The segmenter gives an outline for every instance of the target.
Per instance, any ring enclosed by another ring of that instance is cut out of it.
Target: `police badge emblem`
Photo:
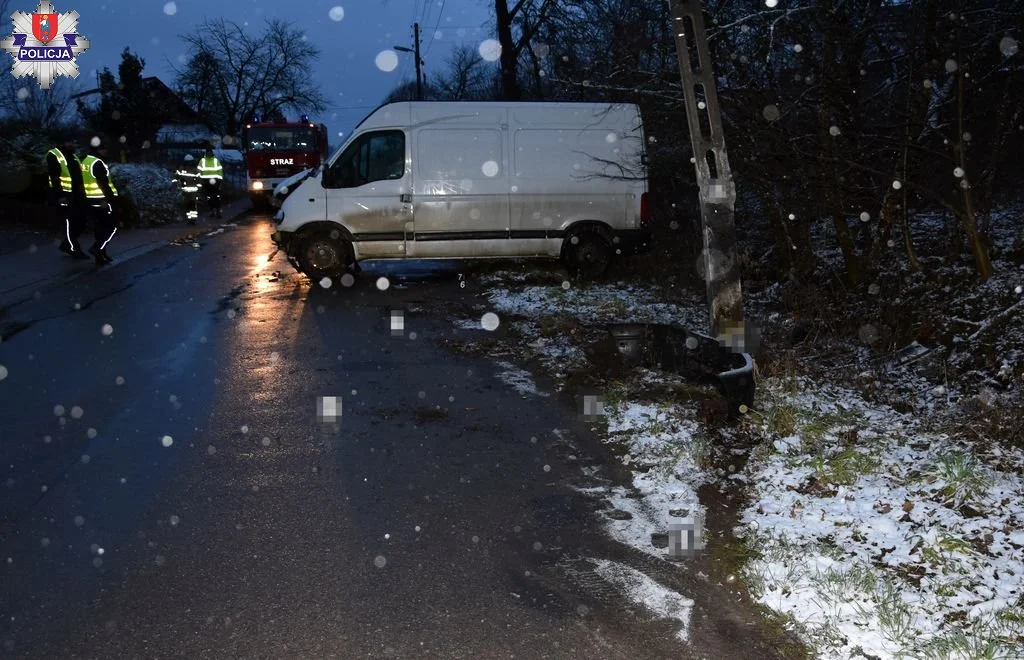
[[[78,77],[79,73],[76,57],[90,47],[89,40],[77,33],[78,11],[73,11],[59,15],[48,0],[42,0],[34,13],[16,11],[11,16],[14,28],[12,35],[0,41],[0,46],[14,58],[12,73],[16,79],[31,75],[36,77],[41,89],[49,89],[57,76]]]

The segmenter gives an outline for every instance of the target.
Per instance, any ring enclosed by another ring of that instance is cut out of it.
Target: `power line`
[[[424,54],[424,56],[428,55],[433,43],[438,30],[438,27],[443,16],[446,0],[442,0],[441,6],[434,29],[431,34],[430,41]]]
[[[425,0],[424,6],[420,16],[420,24],[425,24],[429,19],[434,0]]]

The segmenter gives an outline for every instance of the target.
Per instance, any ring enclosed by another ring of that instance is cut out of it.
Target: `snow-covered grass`
[[[698,488],[728,480],[742,485],[749,499],[735,529],[744,559],[739,574],[757,601],[781,615],[819,658],[1024,658],[1024,452],[959,434],[955,425],[942,434],[943,410],[956,410],[955,384],[942,384],[915,369],[925,355],[920,349],[879,362],[867,346],[844,352],[844,371],[815,370],[812,377],[802,361],[760,383],[757,404],[739,428],[727,431],[755,442],[748,461],[734,473],[712,467],[712,438],[724,430],[708,428],[692,405],[659,393],[677,377],[637,369],[627,379],[607,384],[603,394],[604,440],[633,475],[624,486],[591,485],[579,489],[606,502],[605,527],[611,537],[653,558],[671,559],[651,534],[665,534],[673,523],[704,519]],[[706,319],[703,298],[667,303],[652,290],[634,284],[581,286],[537,285],[535,277],[498,277],[487,290],[488,310],[498,314],[521,356],[525,350],[554,374],[588,366],[582,343],[595,337],[588,327],[617,322],[666,322],[699,329]],[[674,616],[650,603],[666,603],[676,612],[687,610],[687,599],[629,571],[607,563],[598,565],[603,577],[663,616]],[[907,414],[898,412],[869,386],[884,378],[902,381]],[[757,302],[779,303],[771,292]],[[1005,278],[992,286],[1002,291],[1010,282]],[[999,300],[999,310],[1014,301]]]
[[[699,487],[714,480],[708,470],[710,447],[697,424],[689,418],[689,412],[679,405],[632,401],[606,402],[603,410],[607,416],[607,434],[605,442],[614,445],[622,463],[633,469],[631,489],[616,487],[601,493],[613,509],[606,521],[606,529],[612,537],[625,544],[662,559],[668,559],[666,551],[652,545],[651,533],[668,534],[670,524],[693,523],[704,518],[704,510],[697,493]],[[628,518],[614,512],[628,512]]]
[[[706,312],[699,301],[689,301],[685,304],[663,301],[652,289],[634,285],[604,284],[578,285],[565,281],[559,286],[526,286],[514,288],[492,287],[486,294],[497,314],[510,314],[538,320],[548,317],[565,316],[582,325],[588,325],[621,322],[640,323],[668,323],[688,327],[703,327],[706,323]]]
[[[156,225],[175,221],[183,218],[182,199],[180,191],[172,182],[172,175],[166,168],[150,164],[111,164],[111,174],[118,191],[119,196],[126,204],[122,211],[125,215],[123,219],[127,224]]]
[[[741,516],[746,542],[758,555],[744,570],[753,594],[766,606],[790,616],[799,633],[825,658],[847,658],[858,652],[881,658],[1024,657],[1024,519],[1024,454],[999,448],[983,454],[965,439],[923,432],[917,419],[863,401],[857,393],[803,380],[794,391],[765,382],[766,412],[753,415],[749,422],[764,440],[746,468],[751,503]]]

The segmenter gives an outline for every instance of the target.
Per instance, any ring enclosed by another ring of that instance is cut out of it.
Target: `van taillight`
[[[650,224],[650,210],[649,193],[644,192],[641,197],[640,223],[642,228],[649,228]]]

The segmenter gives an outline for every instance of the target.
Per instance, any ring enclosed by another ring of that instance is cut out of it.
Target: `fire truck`
[[[327,156],[328,142],[326,125],[312,123],[304,114],[298,122],[280,121],[262,121],[258,116],[245,125],[242,137],[247,173],[247,188],[254,208],[265,208],[269,206],[272,193],[276,185],[283,180],[308,168],[318,167]]]

